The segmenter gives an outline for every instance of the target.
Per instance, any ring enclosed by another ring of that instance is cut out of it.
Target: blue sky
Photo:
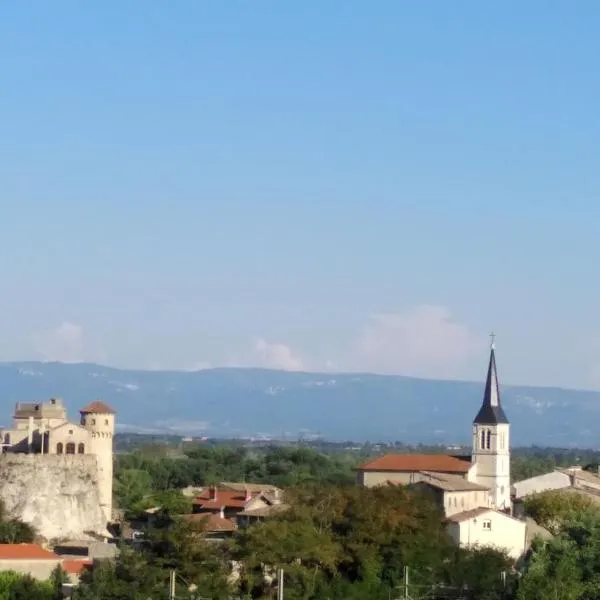
[[[600,387],[600,337],[598,276],[600,93],[600,5],[596,2],[330,2],[176,2],[112,0],[92,4],[66,1],[3,3],[0,7],[0,274],[2,282],[0,360],[31,358],[98,361],[119,366],[186,369],[212,365],[258,365],[297,369],[366,370],[449,377],[484,377],[489,329],[496,330],[501,378],[516,383]]]

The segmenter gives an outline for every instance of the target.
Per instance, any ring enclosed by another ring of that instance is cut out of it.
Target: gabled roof
[[[245,493],[220,488],[216,490],[216,498],[213,497],[214,489],[206,488],[201,494],[194,499],[193,504],[204,510],[218,510],[222,508],[239,508],[243,509],[246,505],[248,501]]]
[[[406,472],[425,471],[455,473],[467,473],[471,467],[470,456],[461,457],[439,454],[387,454],[360,466],[357,470],[361,471]]]
[[[25,543],[21,544],[0,544],[0,560],[60,560],[60,557],[54,553],[43,548],[38,544]]]
[[[475,424],[495,425],[498,424],[508,424],[508,420],[501,405],[498,380],[495,357],[495,346],[492,344],[485,389],[482,405],[473,422]]]
[[[108,405],[102,401],[98,400],[92,402],[80,410],[80,413],[85,414],[116,414],[116,411]]]
[[[233,491],[240,492],[244,492],[248,491],[252,494],[281,491],[279,487],[269,484],[262,484],[239,482],[221,482],[220,487],[228,489]]]
[[[446,518],[446,520],[451,522],[460,523],[464,522],[470,519],[474,519],[487,514],[492,513],[523,524],[525,527],[525,522],[518,519],[505,512],[488,507],[479,507],[477,508],[457,513],[456,513]]]
[[[422,483],[441,490],[449,492],[456,491],[489,491],[488,487],[469,481],[462,476],[433,473],[424,471],[420,474],[424,476],[418,483]]]
[[[271,517],[286,511],[290,509],[290,504],[280,503],[282,504],[276,504],[250,510],[245,510],[239,513],[239,516],[258,517]]]
[[[76,560],[78,559],[66,559],[68,560],[63,560],[62,567],[65,572],[69,574],[75,575],[79,575],[83,570],[93,567],[93,561],[88,559]]]
[[[222,517],[218,514],[209,514],[197,513],[196,514],[186,515],[183,517],[187,521],[201,522],[206,533],[231,532],[237,530],[237,526],[233,519]]]

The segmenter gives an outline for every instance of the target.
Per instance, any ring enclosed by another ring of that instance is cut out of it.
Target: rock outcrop
[[[73,539],[84,539],[91,534],[106,535],[106,520],[101,509],[98,488],[98,469],[95,455],[56,455],[12,454],[8,453],[0,455],[0,498],[4,503],[6,510],[10,516],[31,524],[41,536],[48,540]]]

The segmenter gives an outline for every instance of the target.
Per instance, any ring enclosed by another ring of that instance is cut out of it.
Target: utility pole
[[[280,568],[277,575],[278,581],[278,600],[284,600],[284,569]]]
[[[404,566],[404,599],[407,600],[410,598],[409,593],[409,570],[408,566]]]
[[[170,571],[169,590],[169,600],[175,600],[176,598],[176,573],[175,569]]]

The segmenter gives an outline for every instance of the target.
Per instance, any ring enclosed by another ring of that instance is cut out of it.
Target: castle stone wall
[[[54,455],[14,454],[0,454],[0,498],[10,516],[17,518],[34,526],[41,536],[49,540],[66,539],[85,539],[90,532],[106,534],[106,518],[100,502],[98,482],[99,476],[97,458],[93,455]]]

